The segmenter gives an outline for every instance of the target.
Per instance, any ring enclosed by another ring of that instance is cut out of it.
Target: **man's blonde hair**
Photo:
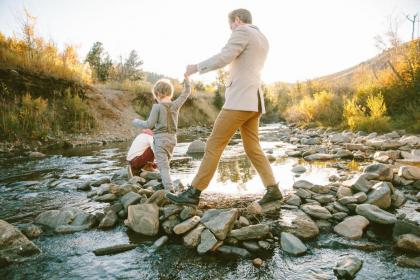
[[[155,98],[158,99],[162,97],[166,97],[169,96],[172,98],[174,92],[174,88],[170,80],[168,79],[159,79],[154,85],[152,89],[152,92]],[[159,94],[159,96],[156,95]]]
[[[248,24],[252,24],[252,16],[249,10],[245,9],[238,9],[231,11],[228,16],[230,21],[230,22],[234,22],[236,17],[237,17],[244,23]]]

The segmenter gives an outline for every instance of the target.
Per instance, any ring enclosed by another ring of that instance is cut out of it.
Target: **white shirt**
[[[143,154],[147,148],[151,147],[153,151],[153,136],[144,133],[140,133],[134,140],[127,154],[126,160],[130,161],[134,159],[134,158]]]

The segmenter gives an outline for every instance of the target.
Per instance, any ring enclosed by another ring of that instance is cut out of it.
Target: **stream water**
[[[0,270],[0,279],[335,279],[332,269],[339,257],[349,254],[355,255],[364,261],[363,267],[355,279],[420,279],[418,270],[399,267],[395,265],[395,255],[390,249],[373,252],[366,252],[354,249],[338,248],[322,248],[318,246],[319,242],[328,240],[331,236],[321,235],[319,239],[308,243],[309,251],[305,256],[293,257],[286,255],[278,248],[262,256],[266,263],[265,267],[258,269],[253,267],[249,260],[231,259],[214,255],[202,256],[178,243],[174,240],[157,251],[150,250],[150,246],[154,240],[133,234],[122,225],[107,231],[96,229],[72,234],[60,235],[48,232],[33,241],[42,250],[41,254]],[[86,198],[86,193],[76,190],[77,186],[86,180],[93,181],[105,177],[111,177],[126,167],[125,156],[130,143],[119,143],[102,146],[94,146],[65,150],[56,150],[46,151],[48,157],[40,159],[31,159],[21,156],[0,159],[0,218],[16,225],[29,222],[40,212],[65,206],[75,206],[89,212],[99,211],[109,204],[91,201]],[[227,195],[260,194],[264,192],[261,181],[245,155],[239,136],[235,136],[224,153],[216,174],[206,192],[223,193]],[[283,157],[286,150],[293,145],[278,141],[278,133],[283,127],[279,124],[261,126],[261,140],[264,150],[278,159],[272,163],[276,178],[285,190],[290,189],[297,178],[290,170],[297,163],[304,165],[308,170],[298,178],[321,184],[327,183],[330,175],[337,173],[336,169],[328,167],[327,163],[307,163],[294,158]],[[186,154],[189,143],[198,137],[191,135],[179,138],[179,143],[175,150],[172,170],[174,179],[179,179],[184,183],[190,182],[199,166],[201,158],[197,156],[192,157]],[[121,254],[97,257],[91,251],[95,249],[128,242],[140,244],[136,249]]]

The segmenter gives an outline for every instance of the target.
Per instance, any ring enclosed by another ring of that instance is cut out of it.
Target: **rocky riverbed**
[[[123,166],[127,144],[120,144],[114,147],[96,147],[92,150],[85,150],[49,151],[27,157],[9,155],[1,159],[0,196],[2,207],[0,214],[0,273],[7,278],[21,279],[57,278],[64,279],[92,278],[193,279],[329,279],[342,278],[371,279],[418,279],[420,275],[420,193],[420,137],[397,131],[383,135],[334,131],[326,129],[302,129],[279,124],[261,127],[262,144],[285,193],[285,199],[261,207],[254,202],[264,191],[254,169],[244,155],[239,137],[234,137],[224,155],[216,176],[202,198],[198,208],[176,206],[168,202],[161,187],[159,173],[145,172],[129,179]],[[191,133],[179,142],[172,165],[179,191],[190,181],[199,164],[203,143],[191,141],[201,137],[204,141],[207,132],[204,128],[200,133]]]

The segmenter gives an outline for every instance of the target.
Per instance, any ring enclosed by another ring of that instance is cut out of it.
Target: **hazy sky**
[[[374,45],[374,35],[383,34],[387,29],[388,19],[390,15],[404,19],[404,14],[413,14],[420,11],[420,0],[295,0],[291,1],[187,0],[119,0],[0,0],[0,32],[10,35],[19,31],[19,20],[22,16],[24,6],[37,18],[38,32],[47,39],[52,39],[61,47],[66,43],[79,45],[79,54],[84,57],[94,42],[101,41],[112,58],[116,59],[121,55],[126,56],[131,49],[136,49],[144,62],[144,69],[168,75],[180,79],[187,64],[199,62],[218,52],[228,39],[230,32],[227,22],[227,12],[237,8],[248,8],[253,14],[254,22],[266,35],[270,43],[270,52],[263,74],[263,80],[267,82],[280,81],[294,82],[333,73],[352,66],[374,56],[379,52]],[[411,26],[407,20],[402,20],[400,26],[401,37],[405,41],[411,37]],[[213,75],[207,74],[200,78],[207,81],[213,79]]]

